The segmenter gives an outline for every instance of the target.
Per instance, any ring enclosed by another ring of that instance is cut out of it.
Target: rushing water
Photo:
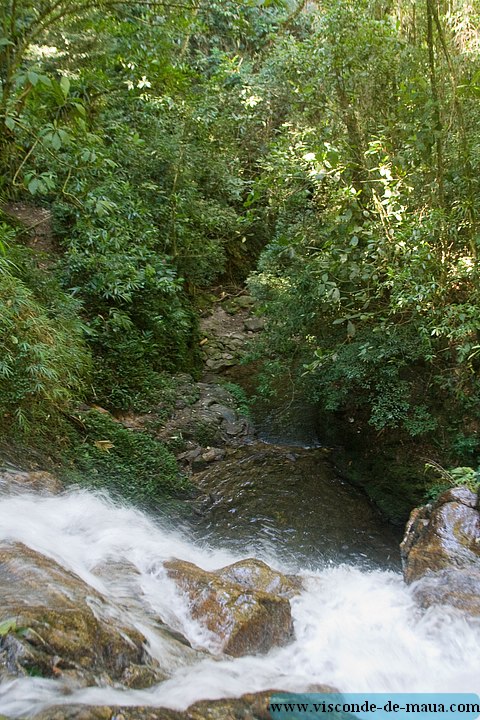
[[[480,626],[452,609],[436,608],[420,612],[398,572],[387,570],[367,570],[343,564],[325,567],[319,547],[317,569],[311,564],[307,572],[291,564],[283,569],[303,572],[306,588],[292,603],[296,639],[289,645],[262,656],[227,659],[202,656],[179,665],[168,680],[148,690],[124,691],[112,688],[82,688],[66,694],[61,681],[29,677],[0,685],[0,711],[14,718],[53,704],[81,703],[168,706],[183,709],[196,700],[238,696],[246,692],[278,688],[301,691],[316,683],[330,684],[345,692],[478,692],[480,688]],[[187,606],[165,574],[161,561],[171,557],[185,558],[208,570],[220,567],[240,557],[224,549],[199,546],[174,530],[162,528],[141,512],[116,505],[110,501],[82,490],[59,496],[24,494],[4,496],[0,501],[0,540],[17,540],[51,558],[78,575],[108,599],[113,613],[139,628],[148,639],[150,654],[160,657],[163,648],[153,617],[159,616],[184,633],[195,647],[209,648],[209,639],[189,616]],[[274,556],[264,558],[282,570],[282,563]]]

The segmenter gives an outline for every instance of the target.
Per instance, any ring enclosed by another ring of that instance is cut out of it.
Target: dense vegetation
[[[145,409],[159,402],[169,385],[168,373],[198,369],[196,323],[198,297],[214,283],[248,280],[267,319],[267,331],[255,353],[265,362],[262,389],[273,394],[286,377],[293,388],[372,439],[418,445],[447,465],[476,466],[478,452],[480,333],[479,246],[480,82],[479,37],[480,5],[462,0],[326,0],[319,2],[276,0],[122,3],[115,0],[9,0],[0,7],[0,192],[4,210],[0,226],[0,344],[0,412],[3,436],[36,444],[46,435],[68,444],[69,432],[58,429],[82,400],[116,410]],[[47,264],[28,248],[28,235],[7,210],[12,199],[44,207],[53,213],[56,244]]]

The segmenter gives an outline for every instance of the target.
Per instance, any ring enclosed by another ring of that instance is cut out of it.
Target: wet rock
[[[446,503],[457,502],[474,509],[477,506],[478,498],[477,494],[466,487],[455,487],[449,489],[442,494],[433,505],[434,509]]]
[[[290,598],[298,594],[302,588],[302,582],[300,577],[292,576],[287,576],[273,569],[263,561],[253,558],[249,558],[229,565],[219,570],[214,573],[220,578],[226,581],[235,583],[245,588],[272,594],[282,597]]]
[[[254,332],[258,332],[264,329],[265,325],[265,320],[262,318],[253,317],[245,320],[244,322],[244,326],[247,331]]]
[[[44,677],[71,678],[76,685],[93,684],[111,684],[117,681],[128,684],[130,679],[137,687],[141,667],[143,680],[149,686],[164,678],[144,651],[145,638],[136,629],[119,626],[112,622],[109,609],[104,598],[75,574],[64,569],[54,561],[19,543],[0,546],[0,619],[4,632],[0,640],[0,678],[36,674]]]
[[[477,496],[466,488],[454,488],[443,493],[433,505],[427,505],[416,509],[412,512],[401,547],[404,576],[407,583],[417,582],[413,592],[421,605],[426,607],[432,604],[449,604],[476,615],[480,614],[480,514],[477,508]]]
[[[126,720],[134,720],[135,715],[128,716],[119,710],[117,711],[114,707],[100,706],[87,706],[82,704],[80,705],[65,705],[51,707],[44,711],[33,716],[31,720],[122,720],[122,716]],[[165,720],[169,720],[169,716],[165,715]],[[140,720],[141,715],[137,715],[138,720]],[[135,712],[135,707],[130,709]]]
[[[480,569],[480,516],[478,511],[471,506],[458,501],[451,491],[446,491],[434,505],[414,510],[407,526],[406,534],[401,546],[405,580],[409,583],[420,578],[428,571],[437,571],[447,567]]]
[[[0,489],[10,494],[17,492],[35,492],[47,494],[58,494],[62,492],[64,488],[63,483],[51,473],[44,471],[35,471],[10,470],[6,471],[0,471]]]
[[[271,720],[271,715],[268,710],[271,696],[280,692],[280,690],[270,690],[263,692],[246,694],[239,698],[201,701],[194,704],[184,711],[177,711],[164,708],[144,707],[90,707],[85,705],[52,707],[34,716],[33,720]],[[339,693],[333,687],[318,685],[310,692],[327,693]]]
[[[218,650],[236,657],[248,654],[264,653],[276,646],[283,645],[292,639],[293,629],[290,605],[285,595],[276,594],[252,587],[255,574],[261,578],[264,585],[274,584],[274,578],[254,565],[234,568],[228,567],[215,572],[207,572],[190,563],[180,560],[174,560],[164,563],[167,572],[181,590],[185,592],[189,599],[192,616],[210,631],[218,644]],[[230,571],[233,577],[243,578],[243,584],[229,578]],[[289,584],[285,578],[285,587]]]
[[[434,573],[428,573],[415,583],[413,591],[415,599],[421,606],[426,608],[434,604],[449,605],[460,609],[471,615],[480,616],[480,572],[453,568],[447,568]]]

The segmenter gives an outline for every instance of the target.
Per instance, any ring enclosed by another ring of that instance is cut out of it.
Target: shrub
[[[78,420],[81,424],[83,441],[75,445],[71,452],[71,462],[72,468],[67,474],[67,479],[95,489],[106,489],[112,494],[139,504],[153,505],[171,497],[189,488],[189,482],[180,474],[175,457],[164,445],[146,433],[128,430],[108,415],[93,410],[78,416]]]
[[[16,431],[42,430],[42,424],[54,414],[65,410],[73,396],[81,394],[90,366],[90,357],[83,339],[83,326],[78,317],[79,303],[64,293],[53,280],[47,282],[40,271],[34,272],[28,265],[28,257],[22,253],[17,253],[14,262],[7,257],[0,258],[0,407],[1,423]],[[30,279],[32,288],[25,281]]]

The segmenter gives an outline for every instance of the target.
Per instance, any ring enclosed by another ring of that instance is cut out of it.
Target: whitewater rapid
[[[289,645],[260,656],[227,659],[201,656],[193,665],[178,665],[169,679],[147,690],[120,690],[108,687],[77,689],[67,695],[61,681],[29,677],[0,684],[0,712],[15,718],[55,704],[148,705],[183,709],[198,700],[230,697],[273,688],[301,692],[318,683],[331,685],[345,692],[480,692],[480,624],[445,606],[420,611],[398,572],[325,565],[318,547],[318,567],[304,572],[301,567],[283,566],[274,555],[261,557],[276,569],[303,574],[306,589],[291,601],[296,639]],[[78,489],[56,497],[30,494],[7,495],[0,498],[0,541],[19,541],[54,560],[77,575],[107,598],[112,618],[119,618],[141,630],[147,639],[150,655],[160,657],[164,648],[153,618],[157,615],[186,636],[195,648],[213,649],[210,638],[190,616],[185,599],[179,595],[165,573],[162,561],[174,557],[185,559],[210,571],[242,558],[223,548],[202,547],[181,533],[162,526],[140,511],[116,504],[106,497]]]

